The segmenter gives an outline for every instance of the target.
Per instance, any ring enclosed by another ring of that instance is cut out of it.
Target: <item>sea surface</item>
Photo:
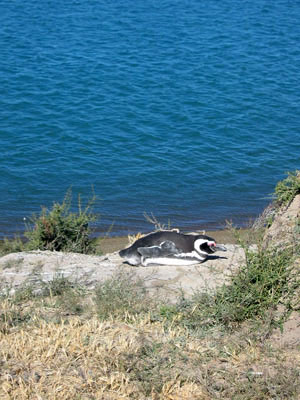
[[[0,8],[0,236],[11,236],[24,230],[24,219],[41,210],[41,206],[51,207],[54,201],[62,201],[67,190],[72,187],[74,204],[80,192],[83,203],[94,193],[99,197],[94,209],[101,217],[95,228],[104,233],[110,228],[112,236],[151,230],[153,226],[144,218],[144,212],[154,215],[162,223],[187,230],[223,228],[227,219],[242,227],[258,215],[268,203],[277,181],[286,177],[285,172],[300,168],[300,0],[254,0],[248,1],[220,0],[1,0]]]

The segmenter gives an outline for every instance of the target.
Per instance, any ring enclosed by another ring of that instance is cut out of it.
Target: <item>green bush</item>
[[[91,253],[95,252],[95,247],[90,236],[92,232],[90,223],[97,221],[97,216],[92,213],[92,208],[95,202],[95,196],[93,196],[84,209],[82,209],[80,195],[78,198],[78,212],[71,212],[72,194],[70,189],[66,195],[62,203],[54,203],[51,211],[44,207],[39,215],[33,215],[30,220],[30,224],[26,226],[28,229],[24,234],[28,241],[26,244],[26,249],[31,250],[39,249],[41,250],[62,251],[84,253]]]
[[[22,241],[19,237],[15,237],[14,239],[10,239],[10,240],[6,238],[0,243],[0,256],[3,256],[7,254],[16,252],[20,252],[24,250],[24,244]]]
[[[277,307],[281,298],[288,289],[290,270],[291,255],[289,251],[283,251],[279,252],[267,250],[260,250],[257,252],[247,252],[247,261],[245,266],[233,277],[230,285],[221,287],[216,293],[213,306],[213,313],[215,318],[222,322],[240,322],[258,316],[263,316],[266,310],[270,307]]]
[[[283,180],[278,182],[275,188],[276,203],[280,206],[283,205],[287,205],[293,200],[296,195],[300,193],[300,171],[296,170],[295,172],[288,172],[288,177]]]
[[[223,285],[214,292],[201,292],[195,293],[192,299],[182,302],[177,305],[177,314],[180,315],[180,322],[189,328],[194,330],[202,327],[220,324],[229,328],[245,321],[264,317],[269,310],[276,310],[279,304],[283,304],[288,311],[296,290],[300,286],[299,277],[292,268],[292,263],[294,256],[292,249],[280,251],[264,249],[258,249],[258,251],[252,251],[246,250],[246,264],[231,278],[231,282],[227,285]]]

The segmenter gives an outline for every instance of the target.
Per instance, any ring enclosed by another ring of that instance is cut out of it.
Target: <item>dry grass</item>
[[[218,327],[196,334],[181,326],[172,326],[166,318],[156,322],[146,312],[140,316],[133,315],[129,318],[131,323],[125,323],[119,318],[111,317],[101,323],[97,317],[90,297],[81,300],[85,303],[87,313],[76,316],[66,312],[59,302],[60,296],[54,297],[33,298],[25,301],[5,299],[1,302],[0,357],[1,368],[0,373],[0,399],[52,399],[124,399],[153,400],[266,399],[297,399],[300,395],[300,355],[299,348],[284,348],[272,347],[271,343],[262,339],[263,333],[249,324],[234,332],[226,332]]]
[[[145,236],[145,235],[140,232],[139,232],[135,235],[128,235],[128,244],[131,245],[136,241],[141,238]]]
[[[32,325],[26,325],[20,329],[12,330],[7,334],[1,333],[1,357],[2,363],[1,382],[3,393],[0,398],[5,399],[15,398],[20,399],[44,398],[51,399],[106,399],[134,398],[139,399],[146,398],[142,392],[152,392],[150,387],[146,390],[142,388],[143,384],[137,381],[137,372],[135,364],[139,363],[144,348],[161,339],[162,333],[161,327],[142,321],[133,326],[120,323],[109,322],[101,323],[95,318],[83,322],[78,318],[71,318],[66,322],[55,323],[38,320]],[[175,375],[169,374],[168,379],[161,385],[159,398],[192,398],[202,394],[203,388],[191,382],[181,385]],[[169,340],[176,338],[179,333],[171,332],[163,337],[165,346]]]

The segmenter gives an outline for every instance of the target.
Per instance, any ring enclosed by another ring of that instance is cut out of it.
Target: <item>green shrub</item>
[[[95,252],[95,248],[93,241],[90,237],[92,230],[89,224],[97,220],[97,216],[92,213],[92,207],[96,200],[94,195],[83,210],[81,204],[80,195],[78,198],[78,212],[71,212],[72,193],[69,189],[62,203],[54,203],[51,211],[44,207],[39,215],[33,215],[30,221],[30,225],[26,225],[28,229],[24,234],[27,239],[26,248],[30,250],[40,249],[41,250],[62,251],[84,253],[91,253]]]
[[[216,293],[214,301],[214,315],[216,319],[222,322],[240,322],[258,316],[263,316],[266,310],[270,307],[277,307],[281,298],[288,289],[291,255],[289,251],[283,251],[279,252],[266,250],[260,250],[257,252],[248,252],[246,265],[233,277],[230,285],[221,287]]]
[[[24,250],[24,245],[22,241],[19,237],[15,237],[14,239],[9,239],[5,238],[0,244],[0,256],[3,256],[7,254],[16,252],[20,252]]]
[[[231,278],[231,282],[227,285],[223,285],[214,292],[201,292],[195,293],[192,299],[177,305],[178,309],[177,314],[181,316],[180,321],[186,326],[191,329],[196,329],[207,326],[211,326],[219,324],[230,327],[248,320],[259,318],[263,318],[268,311],[277,309],[278,305],[282,303],[288,309],[295,293],[296,289],[300,287],[299,275],[295,274],[291,264],[294,258],[293,253],[290,248],[282,251],[259,249],[257,252],[246,250],[246,264]]]
[[[276,203],[280,206],[283,205],[287,205],[293,200],[296,195],[300,193],[300,171],[296,170],[295,172],[289,172],[287,173],[288,177],[283,180],[278,182],[275,188]]]

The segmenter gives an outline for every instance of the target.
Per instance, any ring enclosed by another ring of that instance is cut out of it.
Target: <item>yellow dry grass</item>
[[[193,333],[189,328],[164,318],[154,319],[151,311],[133,315],[127,310],[124,316],[110,316],[103,323],[98,319],[93,296],[79,297],[84,306],[84,313],[77,317],[58,299],[71,302],[72,298],[68,292],[60,296],[23,299],[0,299],[0,400],[117,400],[121,399],[142,400],[186,400],[241,399],[268,400],[269,398],[288,399],[300,399],[300,355],[299,346],[277,347],[265,339],[264,324],[260,325],[260,331],[247,324],[233,332],[228,332],[217,326],[207,331]]]
[[[0,399],[113,399],[145,399],[135,382],[131,381],[129,372],[124,365],[124,354],[135,355],[146,341],[160,339],[163,333],[161,325],[149,324],[145,321],[141,321],[135,326],[114,322],[100,322],[95,318],[83,322],[78,318],[74,317],[65,322],[55,323],[35,319],[34,324],[26,325],[19,329],[12,329],[7,333],[0,333],[1,347],[0,351],[2,368],[0,375],[1,390]],[[160,394],[152,393],[152,399],[207,399],[205,392],[199,385],[189,382],[183,384],[175,378],[164,384]],[[180,334],[173,331],[166,335],[164,340],[168,340]]]
[[[0,380],[0,400],[32,400],[94,399],[113,400],[121,399],[184,400],[207,400],[214,399],[217,392],[221,395],[217,398],[232,398],[236,385],[244,385],[248,391],[249,379],[260,379],[257,390],[268,381],[275,386],[278,373],[284,372],[293,365],[299,365],[300,359],[299,352],[287,351],[272,351],[268,348],[250,341],[245,345],[244,339],[229,336],[222,338],[217,334],[199,338],[189,336],[187,331],[183,328],[166,329],[163,322],[152,323],[149,318],[141,319],[130,325],[119,321],[100,322],[95,316],[86,321],[75,316],[58,323],[46,321],[38,317],[33,317],[30,323],[9,327],[0,333],[0,361],[1,365]],[[165,363],[168,357],[170,370],[168,374],[162,369],[161,384],[159,391],[155,386],[155,378],[152,390],[146,392],[142,382],[137,379],[139,367],[142,376],[147,377],[146,372],[150,365],[155,370],[155,360]],[[143,358],[144,349],[156,343],[160,343],[159,356],[150,362]],[[258,395],[252,397],[266,399],[260,395],[258,390]],[[171,343],[174,355],[169,352]],[[131,373],[136,370],[136,374]]]
[[[128,235],[128,241],[129,245],[131,245],[136,241],[141,238],[145,236],[145,235],[140,232],[136,233],[138,234],[132,235]]]

